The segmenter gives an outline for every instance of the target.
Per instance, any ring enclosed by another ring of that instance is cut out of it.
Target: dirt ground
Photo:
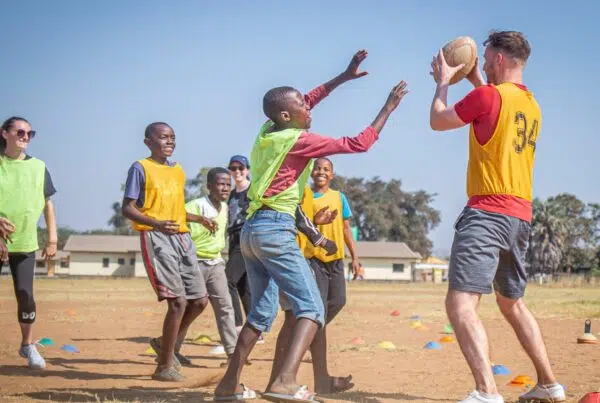
[[[214,383],[222,374],[223,357],[208,354],[213,345],[186,343],[181,352],[193,359],[194,367],[181,370],[188,380],[181,384],[166,384],[153,381],[149,377],[155,367],[154,356],[147,353],[149,337],[160,334],[165,305],[157,303],[146,279],[36,279],[36,295],[38,314],[35,336],[51,338],[56,345],[39,348],[49,364],[46,370],[30,371],[17,353],[20,338],[16,318],[16,309],[10,277],[2,276],[0,283],[0,401],[127,401],[162,402],[212,400]],[[470,373],[456,342],[441,343],[441,351],[422,348],[430,341],[439,341],[447,321],[443,304],[446,286],[430,285],[355,282],[348,285],[348,304],[328,329],[330,368],[335,375],[353,374],[356,385],[353,390],[342,394],[320,397],[327,401],[384,402],[388,401],[443,402],[461,400],[474,386]],[[558,380],[566,387],[569,401],[575,402],[585,393],[600,389],[600,345],[581,345],[576,343],[577,336],[583,333],[585,318],[592,319],[592,331],[600,337],[600,288],[564,288],[529,286],[526,300],[540,323]],[[492,363],[505,365],[512,374],[495,377],[501,392],[507,401],[515,401],[526,388],[508,385],[516,375],[528,375],[535,379],[535,372],[513,333],[496,309],[493,296],[485,296],[479,309],[490,338]],[[277,332],[282,322],[281,313],[272,332],[266,335],[266,343],[257,346],[251,357],[253,364],[244,368],[242,381],[261,392],[268,378]],[[192,326],[189,338],[204,334],[218,340],[213,313],[209,308]],[[312,370],[308,355],[300,370],[299,380],[312,386]],[[414,329],[410,327],[412,315],[420,315],[425,328]],[[65,344],[75,345],[81,352],[71,354],[60,349]],[[383,341],[390,341],[396,346],[395,350],[384,350],[377,345]],[[353,345],[350,340],[359,336],[365,344]],[[400,316],[391,316],[392,310],[399,310]]]

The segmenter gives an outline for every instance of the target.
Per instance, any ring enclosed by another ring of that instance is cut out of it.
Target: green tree
[[[331,184],[331,188],[345,192],[353,212],[353,220],[358,229],[359,240],[370,241],[377,241],[382,240],[404,242],[413,250],[420,253],[425,257],[430,255],[433,244],[428,237],[430,231],[440,224],[440,213],[431,206],[435,196],[424,191],[406,192],[401,189],[401,180],[393,179],[387,182],[378,177],[370,179],[358,178],[346,178],[337,174]]]
[[[58,239],[57,248],[58,250],[62,250],[64,247],[66,242],[70,235],[75,234],[79,234],[80,232],[69,227],[58,227],[57,230]],[[47,240],[47,229],[42,227],[38,227],[38,243],[40,248],[44,248],[46,244]]]
[[[186,202],[197,198],[202,197],[208,194],[208,190],[206,182],[208,171],[212,168],[206,167],[202,167],[196,176],[192,178],[186,179],[185,190],[185,198]]]
[[[595,265],[597,241],[596,226],[596,222],[592,208],[572,194],[564,193],[548,199],[547,203],[553,205],[558,217],[563,221],[565,228],[563,251],[563,256],[560,264],[561,269],[569,273],[574,269],[580,267],[591,267]]]
[[[109,219],[107,223],[113,229],[107,233],[110,233],[120,235],[130,235],[134,233],[132,226],[132,222],[124,216],[123,216],[121,207],[123,202],[116,201],[111,204],[112,215]],[[121,184],[121,193],[125,192],[125,184]]]

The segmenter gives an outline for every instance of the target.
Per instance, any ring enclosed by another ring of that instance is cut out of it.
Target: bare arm
[[[4,217],[0,217],[0,239],[9,240],[10,240],[10,235],[15,231],[15,227],[13,223],[11,221]]]
[[[122,202],[122,212],[123,216],[137,223],[151,227],[155,228],[158,224],[158,221],[143,214],[135,207],[136,200],[128,198],[124,198]]]
[[[170,234],[176,234],[179,230],[179,225],[175,221],[171,220],[159,221],[145,215],[136,208],[136,200],[124,197],[122,204],[122,214],[127,218],[137,223],[148,226],[159,231]]]
[[[340,85],[346,82],[354,79],[363,77],[369,73],[365,71],[359,71],[359,67],[361,63],[365,60],[369,53],[363,49],[355,53],[345,71],[340,74],[329,81],[323,85],[327,93],[330,93]]]
[[[57,229],[55,213],[54,207],[52,202],[50,199],[46,199],[44,210],[44,216],[46,224],[48,237],[47,238],[47,244],[44,249],[43,254],[47,260],[55,256],[56,255],[58,238],[57,235]]]
[[[430,126],[433,130],[442,131],[455,129],[466,125],[457,114],[453,106],[448,107],[447,100],[449,83],[452,78],[464,65],[460,65],[455,67],[450,67],[446,62],[442,50],[440,50],[437,56],[433,60],[431,64],[432,69],[431,73],[437,85],[435,94],[430,107]],[[478,58],[473,69],[466,78],[476,87],[486,84],[478,67]]]
[[[200,215],[192,214],[188,212],[186,214],[186,221],[191,222],[203,225],[206,228],[213,234],[218,230],[218,224],[213,220]]]
[[[352,270],[353,274],[356,274],[359,268],[359,263],[355,248],[355,243],[353,238],[349,218],[344,221],[344,241],[349,251],[352,261]]]
[[[0,262],[4,262],[8,261],[8,250],[4,238],[0,237]]]
[[[408,92],[406,82],[400,80],[400,83],[393,88],[386,101],[379,113],[371,124],[371,127],[378,133],[380,133],[387,121],[392,112],[397,108],[400,102],[403,98]]]
[[[466,124],[460,118],[453,107],[447,107],[448,84],[438,84],[436,90],[430,109],[430,126],[433,130],[440,131],[450,130],[462,127]]]

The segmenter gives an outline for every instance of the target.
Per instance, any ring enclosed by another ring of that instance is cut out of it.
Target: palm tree
[[[131,234],[131,228],[130,223],[128,219],[122,215],[121,207],[121,203],[117,202],[114,202],[111,207],[113,214],[111,218],[109,219],[108,224],[113,227],[115,234]]]
[[[537,199],[533,203],[533,216],[531,237],[529,251],[529,257],[530,271],[548,272],[553,274],[559,269],[562,258],[566,235],[566,226],[556,205],[552,203],[544,202]]]

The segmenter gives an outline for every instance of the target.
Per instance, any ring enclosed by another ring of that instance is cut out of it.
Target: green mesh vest
[[[0,216],[7,218],[16,226],[15,232],[11,236],[11,241],[6,245],[10,253],[28,253],[38,250],[37,226],[45,204],[44,191],[45,165],[43,161],[33,158],[22,160],[15,160],[5,157],[0,157]]]
[[[268,121],[261,128],[252,150],[250,160],[252,181],[248,193],[250,201],[248,209],[248,219],[259,209],[265,205],[276,211],[289,214],[295,216],[296,207],[299,203],[312,168],[312,161],[307,165],[296,182],[278,194],[270,197],[263,197],[289,152],[295,144],[303,130],[299,129],[290,129],[274,132],[268,132],[273,125],[273,121]]]

